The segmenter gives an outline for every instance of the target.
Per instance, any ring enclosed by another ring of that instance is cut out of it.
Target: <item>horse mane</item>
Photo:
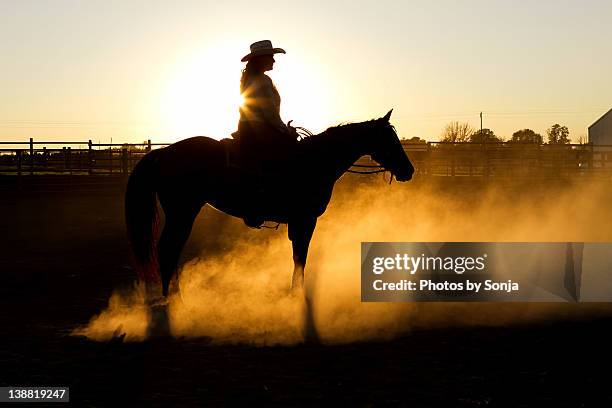
[[[354,130],[358,129],[363,130],[371,127],[374,128],[380,124],[379,119],[372,119],[367,121],[361,122],[342,122],[337,125],[329,127],[321,133],[315,134],[311,136],[303,138],[299,143],[318,141],[327,138],[336,134],[341,131]],[[393,126],[389,124],[389,126],[395,130]]]
[[[327,132],[333,133],[342,130],[349,129],[355,127],[367,127],[371,126],[374,127],[378,123],[378,119],[372,119],[367,121],[361,122],[343,122],[337,125],[327,128],[323,133],[329,133]]]

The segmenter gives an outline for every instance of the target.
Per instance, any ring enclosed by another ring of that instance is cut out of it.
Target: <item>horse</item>
[[[159,287],[161,282],[162,300],[168,296],[170,284],[176,271],[181,252],[190,235],[193,223],[201,208],[208,204],[227,214],[245,219],[254,214],[264,220],[288,225],[288,237],[292,244],[294,267],[291,284],[292,289],[302,288],[309,245],[319,216],[324,213],[331,198],[335,182],[363,156],[368,155],[399,181],[409,181],[415,171],[401,144],[394,128],[390,123],[391,110],[383,117],[364,122],[339,125],[297,142],[291,168],[295,170],[267,189],[251,188],[253,178],[245,174],[245,169],[231,164],[229,147],[234,141],[220,141],[202,136],[192,137],[147,153],[135,166],[128,180],[125,196],[125,217],[129,243],[136,271],[147,287]],[[166,217],[163,230],[157,243],[159,217],[157,199]]]

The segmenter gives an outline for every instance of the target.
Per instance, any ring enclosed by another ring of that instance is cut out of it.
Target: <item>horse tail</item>
[[[125,198],[125,217],[128,240],[131,252],[131,256],[140,280],[146,283],[160,283],[160,275],[158,265],[156,240],[159,223],[159,218],[157,200],[157,190],[158,156],[161,149],[147,153],[135,166],[128,180]]]

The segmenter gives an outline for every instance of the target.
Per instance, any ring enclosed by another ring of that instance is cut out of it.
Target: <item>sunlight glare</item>
[[[213,49],[208,49],[180,67],[171,81],[165,96],[163,105],[166,128],[171,138],[178,140],[192,136],[201,135],[219,139],[230,137],[230,133],[236,130],[239,115],[238,109],[242,101],[239,90],[239,83],[241,66],[238,58],[228,52],[226,48],[220,47]]]
[[[278,89],[281,96],[281,118],[286,122],[293,119],[292,126],[303,126],[316,133],[320,132],[334,123],[330,115],[330,108],[329,104],[332,86],[325,80],[325,70],[312,62],[308,62],[292,54],[275,56],[276,62],[274,69],[270,74]]]

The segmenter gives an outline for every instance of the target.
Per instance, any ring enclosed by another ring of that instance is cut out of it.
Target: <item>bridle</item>
[[[384,173],[389,171],[390,175],[389,184],[391,184],[393,180],[394,175],[392,171],[386,169],[381,165],[367,165],[353,164],[351,167],[363,168],[368,169],[376,169],[374,170],[354,170],[348,169],[347,172],[355,174],[366,174],[364,175],[383,173],[383,180],[384,178]],[[395,128],[389,124],[389,125],[395,132]]]
[[[383,166],[377,165],[363,165],[353,164],[352,167],[369,168],[380,168],[376,170],[367,171],[352,170],[348,169],[347,172],[357,174],[361,174],[365,175],[383,173],[383,180],[385,180],[386,182],[384,175],[388,170],[387,170],[381,167]],[[389,171],[390,175],[389,184],[391,184],[393,180],[394,175],[392,171]]]
[[[383,167],[384,166],[376,165],[364,165],[354,164],[350,167],[367,168],[377,168],[377,170],[366,170],[362,171],[356,170],[351,170],[349,169],[346,171],[352,173],[357,174],[375,174],[384,172],[388,171],[381,167]]]

